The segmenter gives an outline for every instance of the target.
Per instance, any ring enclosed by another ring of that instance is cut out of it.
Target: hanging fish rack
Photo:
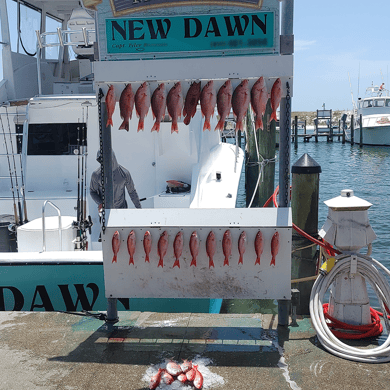
[[[102,235],[106,298],[134,297],[173,298],[189,298],[286,299],[290,298],[291,242],[291,212],[288,208],[282,209],[260,208],[258,209],[231,209],[228,214],[225,209],[177,209],[109,210],[106,234]],[[210,265],[208,246],[208,238],[211,231],[215,234],[215,253],[213,257],[214,267]],[[183,232],[183,243],[180,255],[175,254],[175,238],[179,232]],[[262,236],[262,251],[259,264],[257,260],[256,237],[259,231]],[[150,232],[151,242],[148,262],[144,245],[145,232]],[[198,252],[195,266],[191,240],[196,232]],[[165,245],[166,254],[160,247],[160,238],[165,231],[168,239]],[[239,249],[239,243],[242,232],[246,234],[244,249]],[[230,249],[224,241],[224,234],[228,231],[231,237]],[[132,244],[128,244],[130,233],[134,240]],[[133,262],[129,260],[131,250],[133,254]],[[179,266],[174,266],[178,256]],[[242,264],[238,261],[242,252]],[[274,243],[276,235],[280,242]],[[271,264],[274,257],[275,265]]]

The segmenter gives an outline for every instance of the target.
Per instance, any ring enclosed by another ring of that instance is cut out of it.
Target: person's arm
[[[126,176],[126,187],[130,197],[133,203],[136,208],[142,208],[141,205],[137,191],[136,191],[134,183],[130,174],[129,172]]]
[[[94,172],[93,172],[91,177],[90,188],[90,193],[91,197],[95,203],[99,206],[102,204],[102,199],[100,195],[99,180],[98,182],[99,178],[98,175]]]

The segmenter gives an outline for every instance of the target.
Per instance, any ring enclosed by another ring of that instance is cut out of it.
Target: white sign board
[[[104,266],[105,289],[107,298],[217,298],[234,299],[290,299],[291,283],[291,250],[292,224],[290,208],[259,208],[257,209],[144,209],[109,210],[106,233],[102,235]],[[214,267],[210,267],[205,243],[211,230],[215,233],[216,251],[214,257]],[[167,252],[163,259],[163,267],[159,266],[158,243],[161,235],[165,230],[168,235]],[[174,243],[176,235],[181,230],[184,242],[182,254],[179,259],[180,267],[175,266]],[[190,238],[193,232],[197,233],[199,244],[199,253],[195,267],[190,250]],[[223,250],[223,238],[226,230],[230,230],[232,246],[227,266]],[[263,252],[260,259],[260,264],[256,264],[255,238],[261,230],[263,241]],[[130,264],[130,258],[127,245],[128,236],[132,230],[135,235],[135,243],[134,264]],[[242,264],[239,264],[238,240],[244,230],[246,234],[246,244]],[[143,244],[144,236],[148,230],[151,235],[152,243],[148,262],[145,261],[145,253]],[[275,265],[271,265],[272,259],[271,241],[277,231],[279,235],[279,247],[275,257]],[[119,233],[120,241],[119,250],[114,262],[113,239],[115,232]]]

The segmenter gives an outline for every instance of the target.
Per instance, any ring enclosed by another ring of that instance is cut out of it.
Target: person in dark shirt
[[[112,152],[113,187],[114,203],[114,207],[115,209],[128,207],[125,193],[125,188],[126,188],[133,203],[136,208],[141,208],[140,200],[136,190],[131,176],[129,171],[117,162],[114,152]],[[90,185],[90,194],[92,198],[98,205],[99,211],[102,207],[102,197],[101,174],[101,166],[92,173]],[[101,163],[100,149],[97,154],[97,161]]]

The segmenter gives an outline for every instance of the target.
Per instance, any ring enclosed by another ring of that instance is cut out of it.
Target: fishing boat
[[[379,86],[371,86],[366,89],[366,93],[364,98],[359,98],[354,113],[354,142],[358,143],[362,141],[362,144],[367,145],[386,146],[390,146],[390,97],[389,90],[384,88],[384,82]],[[352,136],[350,132],[348,136]]]
[[[96,12],[76,0],[56,1],[34,0],[19,2],[0,0],[3,78],[0,82],[0,251],[0,310],[53,311],[106,310],[106,301],[104,293],[101,229],[104,218],[90,194],[91,174],[101,166],[95,159],[102,143],[101,116],[105,114],[104,104],[109,82],[114,86],[116,103],[112,121],[112,148],[118,162],[130,172],[143,209],[208,208],[234,208],[243,160],[243,152],[238,146],[221,142],[220,131],[214,131],[216,116],[212,117],[211,130],[202,131],[204,121],[199,104],[188,127],[179,118],[178,131],[171,134],[171,119],[163,119],[159,132],[151,132],[154,123],[151,110],[145,118],[144,131],[137,132],[138,120],[134,112],[127,131],[118,129],[122,121],[118,103],[122,91],[129,82],[113,71],[111,80],[97,79],[97,64],[101,58],[96,40]],[[218,312],[222,300],[212,299],[119,299],[119,310]],[[160,81],[146,73],[148,69],[143,62],[134,67],[141,73],[131,83],[135,92],[146,79],[152,92]],[[192,81],[186,79],[182,84],[184,97]],[[167,92],[175,85],[171,78],[165,81]],[[128,208],[135,208],[127,193]],[[27,44],[33,40],[38,43],[31,48]],[[40,31],[33,35],[31,26]],[[204,86],[208,80],[200,80]],[[175,186],[168,183],[182,183]]]

